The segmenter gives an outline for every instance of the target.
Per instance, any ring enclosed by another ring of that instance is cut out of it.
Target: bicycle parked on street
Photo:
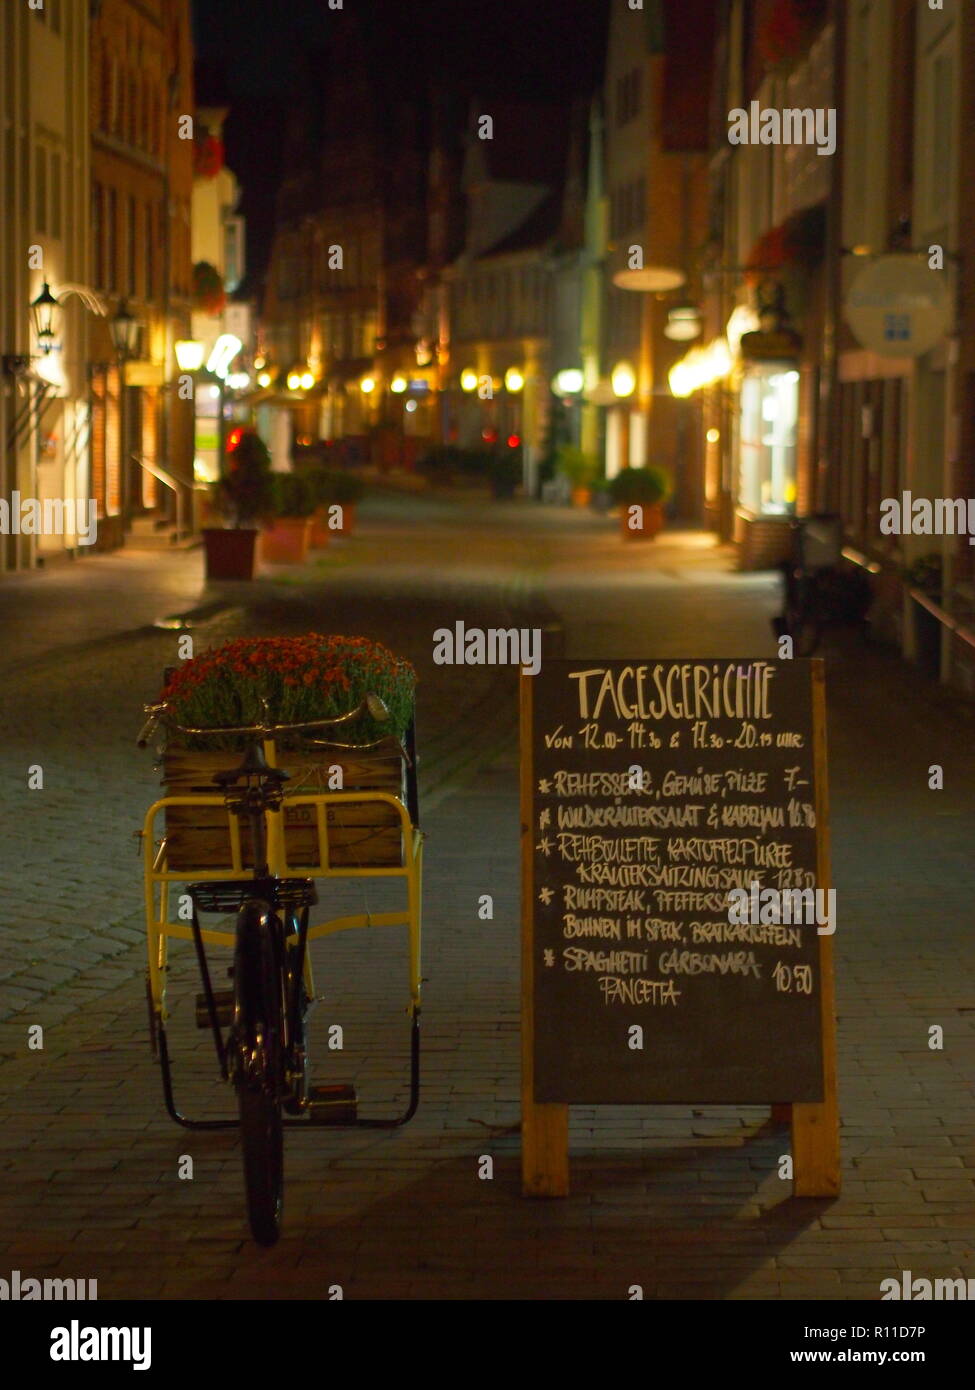
[[[147,722],[137,741],[144,748],[160,723],[171,732],[196,739],[232,735],[249,741],[242,760],[211,778],[218,791],[164,797],[148,808],[143,831],[149,958],[147,990],[153,1051],[160,1061],[166,1109],[174,1121],[190,1130],[239,1127],[249,1222],[255,1241],[267,1247],[279,1238],[283,1208],[283,1134],[285,1127],[328,1125],[395,1128],[412,1119],[419,1100],[419,959],[422,838],[418,821],[414,728],[411,722],[403,749],[405,777],[404,798],[382,791],[288,792],[289,774],[275,764],[277,735],[304,736],[352,723],[364,713],[381,722],[389,716],[383,701],[371,693],[354,709],[339,717],[306,723],[198,729],[175,724],[166,705],[146,706]],[[316,1000],[308,946],[317,937],[350,928],[407,925],[410,945],[410,1077],[407,1109],[393,1118],[360,1118],[352,1084],[311,1084],[307,1041],[307,1014]],[[169,938],[192,939],[203,987],[196,1000],[196,1026],[211,1029],[221,1076],[236,1092],[237,1119],[190,1119],[176,1107],[167,1030],[166,982]],[[231,821],[232,865],[188,883],[185,867],[174,871],[167,861],[167,838],[155,839],[156,817],[170,807],[212,807],[222,805]],[[329,846],[330,820],[337,806],[355,803],[392,805],[402,836],[402,863],[397,867],[333,865]],[[406,911],[345,916],[312,926],[309,912],[319,901],[314,879],[360,875],[394,876],[406,880]],[[317,833],[317,858],[298,872],[289,864],[283,812],[304,812]],[[206,950],[207,944],[233,945],[232,989],[215,989]],[[189,925],[170,914],[172,888],[178,881],[184,883],[192,910]],[[203,914],[236,915],[233,932],[201,928]],[[314,748],[347,749],[354,746],[311,740]],[[244,877],[245,843],[249,843],[251,876]]]
[[[839,564],[842,553],[842,519],[836,514],[820,514],[794,520],[791,529],[791,557],[779,566],[783,577],[783,611],[770,621],[776,639],[786,636],[792,638],[794,657],[809,657],[819,648],[825,631],[830,627],[853,626],[867,634],[867,614],[872,598],[869,582],[861,571],[844,571]]]

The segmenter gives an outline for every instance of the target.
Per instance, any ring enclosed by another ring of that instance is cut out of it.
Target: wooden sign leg
[[[568,1135],[568,1105],[534,1102],[534,904],[533,843],[532,677],[522,673],[520,680],[521,746],[522,926],[522,1196],[545,1197],[563,1197],[569,1194]]]
[[[524,1097],[522,1111],[522,1196],[549,1197],[563,1197],[569,1195],[568,1130],[568,1106],[557,1104],[537,1104]]]
[[[822,1103],[795,1103],[792,1108],[793,1194],[804,1197],[826,1197],[839,1195],[841,1185],[833,959],[832,935],[819,935],[820,986],[824,1097]],[[827,777],[825,685],[824,664],[820,659],[812,662],[815,798],[818,850],[817,885],[824,890],[831,884],[829,811]]]

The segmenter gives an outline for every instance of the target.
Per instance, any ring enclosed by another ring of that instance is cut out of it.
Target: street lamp
[[[195,340],[177,340],[174,346],[175,354],[180,371],[192,373],[200,369],[203,363],[206,348],[202,342]]]
[[[633,394],[636,384],[635,374],[630,364],[626,361],[617,363],[611,374],[611,384],[614,395],[620,399],[629,397]]]
[[[119,388],[119,427],[120,433],[119,472],[123,534],[128,528],[131,506],[131,482],[129,464],[126,454],[127,438],[125,364],[135,351],[139,326],[138,321],[127,308],[127,301],[123,298],[120,302],[115,315],[109,323],[111,337],[117,356]]]
[[[42,353],[50,353],[55,343],[54,321],[55,312],[60,310],[60,305],[51,292],[48,282],[45,281],[39,294],[29,305],[38,343]]]
[[[128,310],[127,302],[124,298],[120,303],[116,314],[110,321],[110,330],[113,344],[119,357],[124,360],[132,356],[135,350],[139,325],[135,316]]]

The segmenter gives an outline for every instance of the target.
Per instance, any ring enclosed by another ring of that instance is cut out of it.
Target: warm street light
[[[315,378],[313,373],[309,371],[308,372],[302,373],[300,379],[300,385],[302,389],[309,390],[315,385]]]
[[[267,371],[261,371],[258,376],[258,383],[262,388],[266,388],[270,385],[271,377]]]
[[[668,313],[668,321],[663,330],[664,336],[673,341],[689,341],[699,336],[702,330],[702,316],[698,307],[690,303],[682,303],[672,307]]]
[[[391,392],[399,394],[405,392],[407,388],[407,383],[406,378],[401,375],[395,375],[391,381],[390,386]]]
[[[633,394],[636,384],[635,374],[630,364],[626,362],[616,363],[611,375],[611,384],[614,395],[618,398],[625,398]]]
[[[229,370],[230,364],[241,350],[243,345],[239,338],[231,334],[222,334],[217,338],[206,365],[208,371],[221,378],[225,378]]]
[[[49,284],[45,280],[39,295],[29,304],[39,346],[43,353],[48,353],[53,349],[55,340],[54,325],[55,311],[60,309],[60,305],[50,290]]]
[[[582,370],[575,368],[567,368],[558,372],[553,379],[553,385],[557,394],[565,396],[577,394],[582,391],[584,383],[584,376]]]
[[[176,340],[174,347],[177,363],[182,372],[193,372],[198,370],[202,367],[205,351],[205,346],[201,341],[192,340]]]
[[[375,388],[376,384],[375,379],[369,376],[365,376],[360,383],[360,388],[363,393],[370,394]]]
[[[461,388],[466,392],[471,392],[476,389],[478,382],[478,377],[476,371],[472,368],[466,368],[461,372],[460,379]]]
[[[301,385],[302,375],[297,370],[293,370],[288,373],[286,380],[288,389],[294,391],[298,390]]]
[[[512,393],[520,392],[523,388],[525,383],[525,379],[519,368],[511,367],[506,371],[504,379],[505,388]]]

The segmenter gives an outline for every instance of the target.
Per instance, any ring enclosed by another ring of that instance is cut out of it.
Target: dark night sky
[[[344,10],[365,12],[375,47],[374,67],[403,92],[422,91],[430,80],[484,96],[563,99],[591,89],[601,69],[609,0],[344,0]],[[252,267],[266,258],[272,223],[282,119],[295,78],[295,57],[305,46],[327,44],[331,26],[341,17],[322,0],[192,0],[198,69],[197,101],[232,107],[226,130],[227,162],[241,180]]]

